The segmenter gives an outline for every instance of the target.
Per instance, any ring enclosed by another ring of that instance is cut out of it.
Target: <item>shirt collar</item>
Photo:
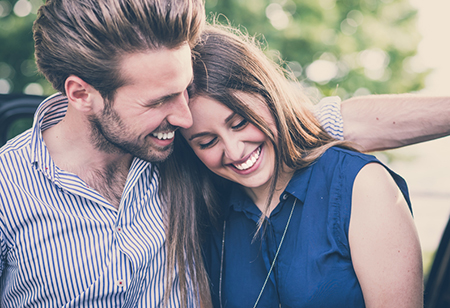
[[[294,196],[300,201],[304,203],[310,180],[312,172],[313,164],[307,167],[296,171],[291,179],[288,184],[284,192],[280,196],[280,201],[286,193],[288,193]],[[260,213],[256,206],[249,206],[253,203],[249,196],[248,196],[238,184],[233,184],[232,187],[228,204],[229,205],[226,209],[227,212],[232,206],[235,211],[244,211],[244,209],[252,213],[252,214],[259,215]]]
[[[38,107],[35,113],[31,139],[31,163],[36,165],[37,169],[42,171],[46,176],[53,180],[54,180],[56,166],[51,159],[42,136],[42,132],[56,124],[62,120],[66,114],[68,103],[67,98],[60,93],[57,93],[45,99]]]
[[[287,186],[284,193],[288,193],[296,197],[300,202],[304,203],[308,189],[311,176],[314,165],[310,165],[310,166],[296,171]],[[281,197],[284,195],[282,193]]]

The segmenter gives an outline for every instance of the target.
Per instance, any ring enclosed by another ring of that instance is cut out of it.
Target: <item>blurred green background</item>
[[[328,95],[338,95],[343,99],[356,95],[413,92],[424,88],[424,79],[429,71],[415,71],[412,63],[420,38],[416,25],[417,13],[407,0],[318,0],[314,1],[298,0],[207,0],[205,4],[207,15],[210,19],[216,17],[222,22],[228,22],[251,35],[256,35],[264,42],[268,55],[279,55],[286,63],[312,96],[318,98]],[[32,26],[38,7],[45,1],[41,0],[0,0],[0,93],[52,94],[54,90],[37,71],[34,61],[32,31]]]

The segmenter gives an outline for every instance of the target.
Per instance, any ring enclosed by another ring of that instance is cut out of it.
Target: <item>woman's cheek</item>
[[[221,165],[221,157],[217,151],[211,150],[204,150],[197,154],[202,162],[210,169],[214,169],[220,167]]]

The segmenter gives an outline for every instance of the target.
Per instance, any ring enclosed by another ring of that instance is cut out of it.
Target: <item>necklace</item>
[[[253,307],[256,308],[257,304],[258,304],[267,283],[274,266],[286,234],[296,203],[297,199],[295,199],[287,222],[280,242],[270,268],[260,292],[258,297]],[[222,308],[222,286],[223,270],[225,241],[226,225],[226,219],[223,226],[223,231],[221,253],[221,258],[219,278],[219,300],[220,308]]]

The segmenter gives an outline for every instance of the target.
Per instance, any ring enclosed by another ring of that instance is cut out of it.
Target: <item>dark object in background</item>
[[[425,285],[424,306],[426,308],[446,308],[450,307],[450,219],[443,234],[438,248],[436,252],[434,260]]]
[[[34,113],[39,104],[46,98],[42,96],[38,96],[19,94],[0,94],[0,146],[6,143],[7,140],[19,134],[32,126]]]

